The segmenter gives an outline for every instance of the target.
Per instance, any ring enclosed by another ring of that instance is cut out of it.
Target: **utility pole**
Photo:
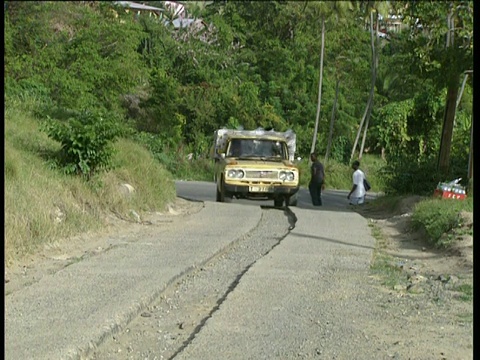
[[[473,113],[473,107],[472,109],[472,113],[471,132],[470,145],[469,149],[468,172],[468,179],[471,180],[473,176],[473,118],[474,120]],[[460,92],[456,103],[456,107],[458,107],[462,97],[467,79],[469,74],[473,79],[473,70],[466,70],[464,73],[464,78]]]
[[[474,110],[472,105],[472,113],[471,130],[470,149],[469,153],[468,172],[468,178],[470,182],[473,178],[473,128],[474,114],[473,116]],[[467,74],[471,74],[473,81],[473,70],[469,70],[465,72]]]

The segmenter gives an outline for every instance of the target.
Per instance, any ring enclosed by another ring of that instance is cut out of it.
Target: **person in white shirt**
[[[366,192],[364,187],[364,183],[365,175],[363,171],[359,169],[360,164],[359,161],[354,161],[352,164],[352,168],[354,169],[353,176],[353,185],[351,190],[347,197],[350,201],[350,205],[356,205],[363,204],[365,200],[365,196]]]

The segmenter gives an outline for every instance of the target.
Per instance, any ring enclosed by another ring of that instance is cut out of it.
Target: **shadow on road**
[[[298,219],[296,215],[291,209],[289,206],[281,207],[276,207],[272,206],[262,205],[261,208],[264,209],[272,209],[283,210],[285,215],[287,218],[289,225],[289,230],[293,230],[295,227],[296,223]]]

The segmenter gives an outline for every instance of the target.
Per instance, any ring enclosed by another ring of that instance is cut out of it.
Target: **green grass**
[[[348,190],[352,188],[352,178],[353,170],[349,164],[345,164],[334,160],[329,160],[324,164],[325,168],[325,184],[327,189]],[[381,176],[381,170],[385,163],[380,156],[376,155],[365,154],[360,161],[360,167],[365,173],[372,186],[371,192],[384,192],[385,186],[384,182]],[[310,177],[309,158],[304,158],[298,163],[300,170],[300,182],[302,187],[307,187]],[[322,163],[322,158],[320,155],[320,160]]]
[[[108,172],[98,173],[88,182],[78,177],[67,176],[49,166],[50,161],[61,146],[39,130],[39,120],[33,116],[40,104],[38,99],[5,97],[4,189],[5,193],[4,210],[5,215],[4,232],[5,265],[11,264],[53,242],[66,241],[68,237],[87,232],[97,232],[105,227],[105,214],[112,213],[125,218],[130,218],[131,209],[137,212],[161,210],[176,197],[174,179],[211,181],[213,177],[213,161],[207,157],[192,160],[188,160],[189,150],[184,148],[166,150],[158,154],[137,140],[121,139],[114,144],[116,152],[112,160],[114,168]],[[453,230],[462,231],[473,234],[473,228],[459,230],[460,221],[459,211],[473,211],[473,195],[465,201],[430,199],[417,204],[412,216],[415,226],[423,226],[434,243],[443,246],[454,237],[447,234]],[[325,164],[327,189],[350,189],[352,173],[350,166],[330,160]],[[372,185],[372,192],[382,192],[385,186],[380,173],[385,162],[378,156],[366,154],[361,161],[361,166]],[[371,269],[386,276],[386,283],[393,283],[398,274],[391,259],[377,252]],[[378,198],[371,204],[392,212],[398,207],[401,197],[384,196]],[[308,159],[303,159],[299,163],[302,186],[307,186],[310,176]],[[120,192],[120,186],[126,182],[137,190],[130,197]],[[372,231],[375,237],[381,239],[381,233],[374,227]]]
[[[462,301],[469,302],[473,301],[473,285],[464,283],[455,287],[455,290],[461,293],[461,295],[459,299]]]
[[[373,200],[369,201],[369,205],[372,210],[380,210],[386,214],[390,214],[395,213],[400,210],[401,202],[404,197],[397,195],[386,195],[378,197]]]
[[[460,313],[462,314],[457,314],[458,322],[463,323],[473,323],[473,313]]]
[[[131,208],[140,214],[144,211],[163,210],[168,202],[172,202],[176,194],[172,175],[143,147],[129,140],[122,139],[115,143],[116,152],[113,159],[114,169],[108,172],[98,173],[88,182],[78,177],[65,175],[49,166],[49,160],[59,148],[59,144],[49,138],[39,130],[39,121],[31,114],[36,105],[20,101],[7,101],[5,111],[5,129],[4,188],[5,192],[4,209],[5,218],[4,225],[4,264],[8,266],[41,249],[51,243],[67,241],[69,237],[83,233],[99,232],[106,228],[105,215],[113,213],[128,219]],[[136,191],[132,196],[125,196],[120,189],[122,183],[132,184]]]
[[[406,277],[400,268],[394,264],[395,259],[389,255],[379,252],[377,252],[374,257],[374,260],[370,268],[371,273],[375,275],[381,279],[381,284],[389,288],[390,289],[394,289],[395,285],[406,285]]]
[[[376,240],[376,245],[370,267],[370,273],[378,278],[383,286],[393,289],[397,285],[406,285],[406,277],[402,270],[395,264],[396,259],[384,252],[387,244],[387,239],[379,227],[374,224],[370,224],[372,235]]]
[[[465,201],[437,198],[427,199],[416,204],[412,216],[412,224],[414,228],[421,228],[425,229],[430,243],[439,248],[448,248],[456,238],[450,233],[461,226],[463,220],[460,215],[461,211],[473,212],[473,198],[469,197]],[[473,229],[471,234],[473,235]]]

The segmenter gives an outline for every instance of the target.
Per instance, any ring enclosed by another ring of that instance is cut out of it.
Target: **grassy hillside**
[[[31,113],[36,104],[31,101],[11,101],[6,104],[5,113],[5,158],[4,162],[5,196],[4,209],[5,213],[4,236],[5,262],[6,266],[47,245],[59,241],[65,241],[69,237],[80,233],[97,231],[105,226],[106,215],[113,213],[121,217],[129,218],[132,210],[138,212],[164,209],[167,203],[175,198],[175,189],[172,175],[143,147],[127,139],[121,139],[115,143],[114,170],[96,175],[88,182],[77,177],[65,175],[49,166],[49,161],[60,145],[48,138],[46,134],[40,131],[39,122]],[[130,184],[136,191],[129,196],[121,186],[125,183]]]
[[[34,100],[25,99],[21,100],[7,97],[5,105],[5,157],[4,164],[5,194],[4,212],[5,216],[4,233],[5,267],[50,244],[67,241],[69,237],[83,233],[99,231],[105,227],[107,215],[113,214],[124,219],[132,218],[132,210],[140,214],[145,211],[161,210],[176,197],[174,179],[205,180],[210,181],[213,170],[211,160],[204,158],[189,162],[183,149],[175,149],[169,152],[156,152],[150,143],[140,140],[146,147],[132,140],[120,139],[114,145],[113,170],[96,174],[88,181],[76,176],[66,175],[50,165],[54,155],[61,146],[40,130],[40,120],[33,115],[38,105]],[[414,211],[415,226],[424,227],[434,243],[440,240],[441,235],[455,229],[460,221],[458,215],[462,211],[472,212],[473,207],[473,191],[466,202],[432,199],[421,203]],[[331,189],[350,189],[352,169],[347,165],[330,160],[326,166],[326,188]],[[384,162],[377,156],[364,155],[361,166],[372,184],[374,193],[384,191],[385,174],[381,173]],[[310,176],[307,158],[300,162],[302,186],[306,186]],[[136,190],[132,193],[128,193],[123,184],[129,184]],[[395,197],[387,197],[378,200],[395,202]]]

